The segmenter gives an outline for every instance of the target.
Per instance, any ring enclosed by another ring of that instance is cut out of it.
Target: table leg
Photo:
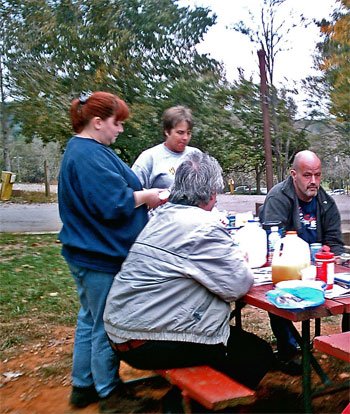
[[[309,321],[309,331],[308,335],[309,339],[309,346],[308,350],[309,350],[308,354],[309,358],[309,365],[311,364],[317,374],[325,386],[329,386],[332,385],[332,381],[328,378],[327,374],[325,373],[320,365],[314,356],[311,352],[311,348],[312,346],[310,343],[310,319]],[[303,349],[303,339],[293,324],[291,328],[295,338],[302,349]]]
[[[320,336],[321,332],[321,322],[320,318],[316,318],[315,321],[315,336]]]
[[[348,313],[343,313],[342,320],[342,332],[345,332],[350,331],[350,314]]]
[[[301,346],[302,352],[303,374],[302,382],[303,386],[303,393],[304,407],[305,413],[312,413],[311,390],[311,375],[310,352],[310,320],[302,321],[302,341]]]

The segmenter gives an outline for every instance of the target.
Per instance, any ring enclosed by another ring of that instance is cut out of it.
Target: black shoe
[[[279,359],[278,362],[279,370],[289,375],[293,376],[297,376],[302,375],[303,371],[302,362],[300,358],[301,357],[294,357],[286,360],[282,359]]]
[[[177,387],[173,386],[162,398],[161,403],[162,401],[162,410],[161,412],[165,414],[174,414],[172,413],[180,414],[184,414],[183,399],[181,392]]]
[[[103,398],[100,398],[99,408],[101,413],[140,413],[149,412],[150,406],[155,403],[155,400],[144,398],[137,397],[133,392],[124,385],[126,384],[119,384],[110,394]]]
[[[70,397],[70,401],[69,401],[71,405],[77,408],[83,408],[89,405],[98,401],[99,401],[99,396],[96,391],[94,386],[93,385],[89,387],[77,387],[73,386],[72,392]]]

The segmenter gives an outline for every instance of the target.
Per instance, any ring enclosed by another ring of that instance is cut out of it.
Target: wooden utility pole
[[[2,57],[0,54],[0,123],[1,127],[0,132],[0,139],[2,144],[3,150],[3,160],[4,170],[11,171],[11,165],[9,145],[10,145],[9,140],[9,130],[8,117],[7,106],[5,100],[6,93],[5,90],[4,80],[3,63]]]
[[[50,187],[49,172],[47,160],[45,158],[44,162],[44,166],[45,184],[45,196],[48,197],[50,196]]]
[[[261,78],[260,87],[261,104],[262,108],[263,118],[264,144],[265,155],[266,171],[266,178],[267,192],[271,189],[273,185],[273,179],[272,156],[272,151],[270,130],[270,123],[269,106],[268,102],[269,98],[267,82],[266,71],[265,51],[262,49],[257,52],[259,60],[260,78]]]

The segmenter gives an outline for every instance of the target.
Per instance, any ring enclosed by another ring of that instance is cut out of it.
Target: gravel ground
[[[245,212],[250,211],[255,214],[256,210],[256,203],[262,204],[265,199],[265,195],[240,195],[222,194],[218,196],[218,200],[217,207],[221,210],[236,212]],[[342,222],[342,232],[350,232],[350,195],[336,195],[334,198],[341,214]],[[14,183],[13,188],[14,190],[35,191],[40,191],[44,192],[45,188],[44,184]],[[57,185],[50,185],[50,189],[52,193],[57,192]],[[44,214],[43,214],[42,218],[45,222]],[[8,215],[7,220],[10,219]]]
[[[22,183],[14,183],[13,186],[13,190],[30,191],[45,192],[45,185],[43,184]],[[54,193],[57,193],[57,185],[50,185],[50,191]]]

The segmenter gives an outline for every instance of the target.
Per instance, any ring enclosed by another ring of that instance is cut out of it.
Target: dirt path
[[[74,410],[69,406],[68,401],[71,388],[70,381],[71,360],[74,332],[74,328],[59,326],[46,326],[41,328],[43,332],[41,338],[28,344],[10,348],[3,353],[3,359],[1,363],[1,414],[93,414],[98,413],[98,404],[93,404],[84,409]],[[258,401],[247,409],[247,413],[295,413],[302,412],[301,389],[301,377],[292,377],[277,371],[268,374],[261,383],[258,392]],[[340,413],[347,403],[348,399],[348,390],[335,393],[313,399],[314,413]],[[244,311],[243,326],[263,337],[270,335],[266,313],[247,306]],[[153,398],[155,402],[150,413],[161,413],[161,398],[168,389],[167,383],[161,382],[144,382],[136,388],[138,395]],[[337,382],[350,378],[349,365],[324,355],[316,354],[324,370]],[[125,380],[147,376],[148,372],[134,370],[122,363],[121,376]],[[333,317],[323,323],[322,333],[339,332],[340,317]],[[319,383],[318,377],[313,373],[313,384]]]

